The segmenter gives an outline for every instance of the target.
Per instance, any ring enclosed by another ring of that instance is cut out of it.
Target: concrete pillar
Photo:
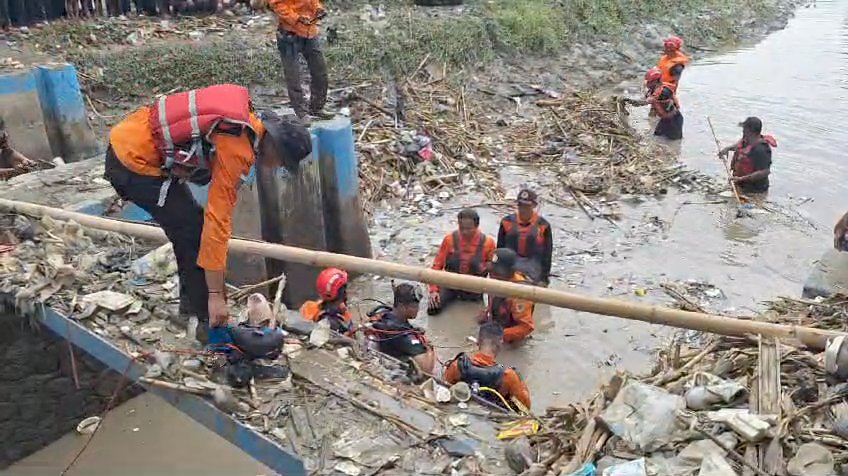
[[[70,64],[39,66],[35,70],[42,110],[46,125],[46,130],[54,155],[63,157],[66,162],[78,161],[99,154],[100,148],[88,122],[84,100],[81,92],[76,69]]]
[[[320,165],[317,158],[320,149],[317,136],[313,135],[313,152],[310,157],[302,161],[297,175],[283,177],[279,172],[275,175],[265,169],[260,168],[259,182],[263,236],[266,241],[317,250],[327,250],[321,190]],[[291,308],[298,308],[305,300],[315,298],[316,294],[314,283],[321,269],[300,264],[267,259],[268,276],[275,276],[284,271],[287,276],[287,283],[284,295],[284,302]]]
[[[49,160],[54,157],[46,132],[46,126],[38,86],[38,80],[32,69],[31,70],[0,74],[0,114],[5,124],[5,129],[9,133],[11,146],[26,156],[40,159]]]
[[[355,150],[353,130],[349,118],[338,117],[332,120],[315,123],[314,130],[318,137],[320,156],[321,178],[325,231],[329,251],[367,258],[371,258],[371,245],[362,205],[359,195],[358,161]]]

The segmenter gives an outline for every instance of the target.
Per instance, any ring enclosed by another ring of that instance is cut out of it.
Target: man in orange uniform
[[[683,40],[676,36],[670,36],[663,41],[664,52],[659,59],[657,66],[662,73],[661,82],[670,86],[676,95],[681,76],[685,66],[690,60],[682,51]]]
[[[489,296],[487,308],[481,313],[480,322],[494,321],[504,328],[504,342],[509,343],[521,340],[529,336],[535,328],[533,316],[534,304],[524,299]],[[512,249],[499,248],[495,251],[490,266],[490,277],[500,280],[523,284],[533,284],[522,274],[516,271],[518,256]]]
[[[742,129],[742,138],[736,143],[721,150],[718,156],[723,157],[732,151],[733,155],[730,166],[733,172],[733,180],[740,192],[747,194],[756,194],[768,192],[769,186],[770,167],[772,163],[772,149],[777,147],[777,141],[772,135],[762,135],[762,121],[756,117],[748,117],[739,125]]]
[[[466,207],[457,214],[458,230],[446,235],[432,266],[433,270],[444,270],[449,272],[484,277],[488,275],[487,265],[491,258],[496,247],[494,239],[480,232],[479,227],[480,218],[476,211]],[[467,301],[482,301],[482,294],[444,288],[431,284],[428,314],[433,315],[439,314],[446,305],[456,299]]]
[[[521,403],[528,411],[531,406],[530,394],[528,388],[516,371],[511,368],[506,368],[495,361],[503,345],[504,329],[498,324],[491,321],[480,326],[478,333],[478,351],[470,356],[465,353],[461,353],[452,360],[448,362],[443,375],[444,380],[451,385],[461,381],[465,382],[471,387],[472,391],[489,401],[501,406],[505,406],[500,397],[487,390],[492,389],[498,392],[503,399],[513,407],[513,399]]]
[[[673,85],[661,82],[663,75],[659,68],[654,67],[646,72],[645,77],[648,92],[646,100],[627,100],[627,102],[636,106],[650,105],[652,111],[659,119],[653,135],[665,137],[670,140],[681,140],[684,121]]]
[[[261,120],[253,113],[247,89],[233,85],[219,85],[160,98],[154,105],[140,108],[111,129],[105,163],[105,175],[122,199],[133,202],[149,213],[161,227],[173,245],[179,271],[181,302],[186,299],[198,319],[198,340],[205,340],[207,327],[226,326],[229,316],[225,293],[225,271],[234,210],[240,185],[247,180],[252,165],[270,168],[285,166],[289,171],[296,171],[300,161],[311,152],[310,134],[302,125],[287,122],[272,114],[264,115]],[[194,200],[186,181],[209,185],[206,212]]]
[[[278,17],[277,47],[281,57],[290,103],[296,114],[302,118],[309,114],[319,116],[323,115],[322,111],[326,101],[328,86],[328,74],[326,64],[321,47],[317,22],[327,14],[318,0],[269,0],[268,5]],[[306,62],[311,76],[310,103],[308,112],[305,105],[301,82],[299,58],[302,54]]]
[[[549,284],[553,247],[551,227],[547,220],[540,216],[535,209],[538,204],[537,193],[524,187],[519,193],[517,199],[517,213],[509,215],[501,221],[497,241],[497,248],[508,248],[514,251],[518,256],[517,269],[536,284],[545,286]]]
[[[348,276],[346,272],[336,268],[327,268],[320,273],[316,281],[316,288],[321,300],[315,301],[306,301],[301,307],[300,312],[305,319],[315,322],[327,319],[331,329],[337,332],[347,334],[353,331],[352,315],[347,307],[346,287],[348,282]]]

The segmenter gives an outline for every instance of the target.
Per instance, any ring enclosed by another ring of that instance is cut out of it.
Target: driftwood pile
[[[699,347],[690,347],[677,340],[661,351],[655,368],[649,375],[639,377],[617,374],[590,399],[564,407],[550,408],[542,419],[544,431],[532,438],[540,458],[528,473],[568,475],[593,465],[599,475],[607,467],[610,474],[655,475],[735,474],[821,476],[844,473],[848,457],[848,385],[825,374],[823,354],[808,350],[796,343],[762,339],[707,336]],[[823,302],[782,299],[771,303],[762,318],[778,322],[846,331],[847,299],[839,297]],[[635,472],[614,473],[625,469]]]

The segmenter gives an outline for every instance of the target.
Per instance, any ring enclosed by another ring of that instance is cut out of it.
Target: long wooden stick
[[[279,260],[319,267],[338,267],[358,273],[386,276],[437,285],[448,288],[522,299],[580,311],[731,336],[745,337],[758,334],[787,340],[796,340],[811,348],[823,349],[828,339],[843,334],[838,332],[793,325],[787,325],[693,312],[613,299],[586,296],[553,289],[523,285],[510,282],[452,273],[365,258],[299,248],[285,245],[231,238],[229,246],[232,251],[257,255]],[[0,209],[37,217],[46,216],[61,220],[72,220],[83,226],[120,233],[160,242],[167,241],[164,232],[156,226],[120,221],[38,205],[4,199],[0,199]]]
[[[733,175],[725,157],[719,156],[727,172],[728,180],[738,204],[742,205],[742,201],[739,194],[737,189],[736,184],[732,179]],[[721,153],[722,149],[721,145],[718,139],[712,124],[711,119],[707,116],[707,120],[719,154]]]

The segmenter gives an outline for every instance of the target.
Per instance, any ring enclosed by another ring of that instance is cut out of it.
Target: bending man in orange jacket
[[[328,88],[328,74],[319,36],[318,21],[326,15],[326,11],[317,0],[269,0],[268,5],[278,17],[277,46],[281,57],[288,94],[291,105],[297,115],[302,118],[308,114],[321,116],[326,100]],[[310,92],[310,104],[308,110],[305,105],[301,81],[299,58],[302,55],[306,61],[310,74],[311,83]]]
[[[535,328],[533,316],[534,304],[524,299],[489,296],[488,306],[480,316],[481,323],[493,321],[501,325],[504,329],[504,342],[509,343],[521,340],[529,336]],[[530,285],[532,284],[526,276],[516,271],[517,255],[512,249],[501,248],[496,250],[489,267],[490,277],[495,279]]]
[[[458,230],[445,236],[431,269],[469,275],[484,277],[488,275],[487,266],[496,248],[494,239],[482,233],[479,229],[479,214],[474,210],[466,207],[457,214]],[[482,301],[482,294],[444,288],[431,284],[428,314],[433,315],[439,314],[445,306],[455,299],[470,301]]]
[[[530,394],[526,385],[515,370],[496,363],[496,358],[503,344],[504,330],[499,324],[492,322],[482,324],[478,332],[478,351],[470,356],[464,353],[457,355],[452,361],[448,362],[443,377],[448,384],[454,384],[460,381],[466,382],[471,388],[473,392],[493,403],[505,407],[502,399],[486,389],[492,389],[498,392],[509,405],[509,409],[513,409],[512,399],[516,400],[529,410],[531,406]]]
[[[347,293],[348,275],[345,271],[335,268],[327,268],[320,273],[316,281],[316,288],[321,299],[317,301],[311,300],[305,301],[301,307],[300,312],[305,319],[315,322],[327,320],[332,330],[344,334],[351,334],[354,329],[352,315],[347,306]]]
[[[181,308],[188,304],[198,319],[198,340],[205,341],[207,327],[226,326],[229,316],[226,300],[225,276],[228,246],[232,228],[232,217],[240,185],[247,180],[253,163],[264,168],[286,167],[289,171],[296,172],[299,162],[311,152],[310,133],[301,125],[285,121],[270,113],[260,119],[253,113],[247,89],[233,85],[218,85],[160,98],[154,105],[141,108],[125,118],[111,130],[105,161],[105,175],[122,199],[133,202],[149,213],[161,227],[173,245],[180,279]],[[208,201],[205,211],[195,202],[186,181],[208,185]]]

